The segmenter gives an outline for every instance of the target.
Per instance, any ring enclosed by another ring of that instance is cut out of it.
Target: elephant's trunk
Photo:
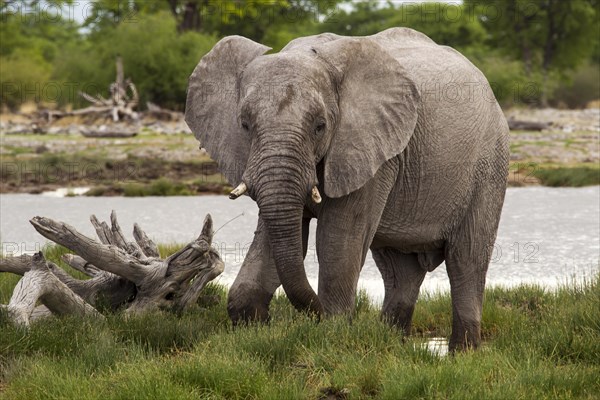
[[[261,216],[265,222],[269,236],[274,259],[279,278],[286,294],[296,309],[320,315],[323,311],[317,295],[309,284],[304,267],[302,239],[302,216],[305,202],[309,194],[311,179],[297,154],[278,154],[262,155],[257,170],[251,185],[253,194],[258,204]]]

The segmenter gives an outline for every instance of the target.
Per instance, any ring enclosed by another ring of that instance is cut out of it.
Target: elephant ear
[[[232,185],[237,185],[240,181],[246,166],[250,145],[248,135],[243,132],[238,121],[239,79],[240,75],[244,69],[251,61],[267,52],[270,48],[240,36],[228,36],[219,41],[199,62],[189,79],[185,118],[186,122],[200,143],[217,162],[222,173]]]
[[[378,44],[367,38],[343,38],[335,41],[312,47],[318,56],[333,67],[338,86],[340,115],[337,128],[325,157],[324,176],[324,184],[326,196],[334,198],[346,195],[360,188],[375,175],[378,170],[386,161],[402,152],[405,148],[415,128],[420,97],[415,85],[404,68]]]

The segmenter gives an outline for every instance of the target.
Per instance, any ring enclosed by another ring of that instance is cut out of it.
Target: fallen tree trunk
[[[512,118],[508,120],[509,130],[540,131],[548,129],[553,125],[550,123],[537,122],[517,120]]]
[[[146,115],[154,117],[160,120],[169,121],[178,121],[182,119],[183,113],[166,109],[163,108],[151,102],[146,102],[147,108]]]
[[[51,262],[43,261],[43,274],[39,272],[42,255],[11,257],[0,260],[0,272],[12,272],[23,276],[8,307],[9,313],[15,322],[27,325],[37,298],[53,313],[81,313],[72,299],[79,299],[92,309],[102,303],[112,310],[124,309],[126,313],[141,313],[156,309],[162,309],[179,312],[197,302],[200,293],[206,284],[221,274],[224,265],[219,255],[211,246],[213,233],[211,216],[207,215],[200,236],[167,259],[161,259],[157,247],[137,224],[134,225],[134,242],[127,241],[118,223],[114,210],[111,215],[111,226],[92,215],[91,221],[96,230],[99,242],[80,233],[74,228],[64,223],[41,217],[35,217],[30,222],[40,234],[76,253],[63,256],[63,261],[75,269],[89,276],[86,280],[76,279]],[[50,284],[35,284],[46,289],[32,291],[31,297],[16,294],[18,288],[20,293],[31,287],[32,276],[36,282],[43,280]],[[57,307],[54,298],[65,300],[66,296],[70,299],[68,309]]]
[[[79,95],[93,105],[68,112],[56,111],[47,111],[45,114],[45,123],[51,124],[53,120],[67,116],[78,115],[95,115],[99,117],[110,117],[113,122],[118,122],[123,119],[128,119],[134,121],[139,121],[139,114],[134,109],[138,106],[139,100],[139,95],[136,87],[130,79],[124,79],[123,63],[121,57],[117,57],[116,62],[116,77],[115,82],[111,83],[109,87],[110,97],[106,98],[99,94],[95,96],[80,91]]]
[[[110,128],[106,129],[94,129],[96,130],[81,129],[81,133],[84,137],[93,138],[129,138],[137,136],[137,131],[119,129],[117,128]]]
[[[9,316],[17,324],[28,326],[38,300],[52,313],[60,315],[68,314],[87,315],[103,318],[98,311],[70,289],[51,272],[42,253],[38,252],[32,258],[30,270],[26,272],[15,288],[7,308]]]
[[[130,299],[134,297],[136,292],[135,285],[131,282],[119,276],[103,271],[99,270],[89,273],[94,267],[80,257],[69,254],[62,257],[64,261],[72,267],[82,272],[91,277],[91,279],[81,280],[74,278],[61,268],[52,262],[47,262],[48,269],[63,283],[71,290],[92,305],[103,304],[112,310],[116,310]],[[8,257],[0,260],[0,272],[11,272],[19,275],[23,275],[31,269],[32,257],[28,255],[22,255],[17,257]],[[78,264],[86,265],[86,269],[79,269]]]

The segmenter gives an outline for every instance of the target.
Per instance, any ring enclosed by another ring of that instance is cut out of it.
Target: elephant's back
[[[407,48],[411,47],[434,46],[439,46],[433,40],[426,35],[413,29],[404,27],[394,27],[396,28],[391,28],[370,36],[368,38],[377,42],[391,42],[395,48],[395,46]]]
[[[420,125],[430,132],[442,131],[447,132],[451,131],[460,132],[467,138],[492,132],[494,137],[489,137],[489,141],[495,141],[501,130],[487,129],[490,124],[498,126],[496,119],[505,120],[489,82],[483,73],[463,55],[451,47],[439,45],[422,33],[408,28],[392,28],[367,38],[374,41],[396,61],[410,83],[415,85],[421,99],[419,109]],[[472,131],[464,132],[464,125],[470,126]]]
[[[378,44],[408,72],[410,78],[414,80],[418,86],[431,80],[440,81],[445,76],[450,76],[452,82],[474,82],[487,84],[487,80],[480,70],[458,51],[448,46],[439,45],[426,35],[422,33],[409,28],[392,28],[366,38]],[[444,76],[439,76],[441,72]]]
[[[488,170],[505,169],[508,150],[508,129],[506,121],[485,76],[463,55],[451,48],[438,45],[426,36],[411,29],[392,29],[370,37],[386,50],[401,66],[420,94],[419,114],[416,129],[402,157],[403,171],[395,188],[390,196],[384,219],[390,226],[381,226],[384,232],[389,230],[407,233],[404,243],[412,241],[423,246],[427,238],[434,241],[446,239],[449,227],[459,224],[468,208],[475,191],[487,184]]]
[[[459,52],[447,46],[440,46],[424,34],[408,28],[392,28],[370,37],[396,60],[410,83],[414,84],[420,96],[419,112],[416,135],[429,144],[425,151],[439,159],[452,144],[460,143],[462,152],[470,154],[475,158],[495,144],[500,137],[507,136],[507,127],[505,119],[488,81],[481,71]]]

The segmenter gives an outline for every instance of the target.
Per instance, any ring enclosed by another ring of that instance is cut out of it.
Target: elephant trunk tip
[[[305,298],[301,299],[296,298],[294,295],[288,295],[288,297],[293,306],[299,311],[306,313],[309,317],[313,318],[318,322],[324,314],[324,310],[322,305],[316,294],[312,293],[310,301]]]
[[[312,319],[313,317],[315,321],[320,322],[323,315],[324,315],[324,311],[322,306],[320,302],[315,303],[317,304],[312,303],[309,305],[308,310],[308,314]]]

